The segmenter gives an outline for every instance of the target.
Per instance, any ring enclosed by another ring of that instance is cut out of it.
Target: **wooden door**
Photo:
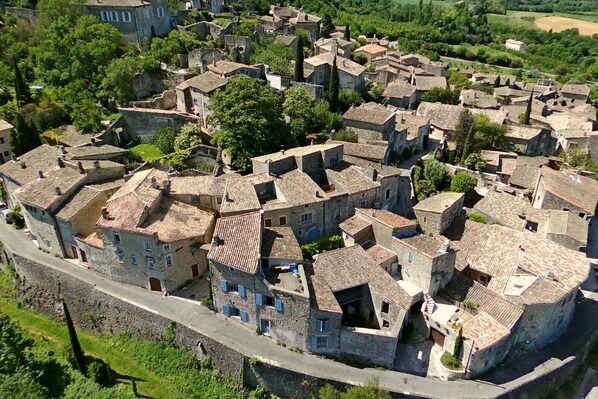
[[[73,256],[74,259],[78,259],[78,250],[76,246],[71,245],[71,249]]]
[[[88,262],[86,252],[83,250],[79,251],[81,252],[81,258],[82,262],[86,263]]]
[[[161,292],[162,291],[161,287],[161,283],[159,279],[152,277],[150,277],[149,280],[150,285],[150,289],[153,291]]]
[[[195,264],[191,266],[192,271],[192,275],[193,277],[197,277],[199,274],[198,268],[198,264]]]
[[[437,330],[433,328],[431,328],[431,337],[435,344],[439,345],[439,346],[443,347],[444,345],[445,336],[440,332]]]

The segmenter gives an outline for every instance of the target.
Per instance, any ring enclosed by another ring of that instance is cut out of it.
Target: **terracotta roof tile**
[[[292,228],[288,227],[268,227],[264,229],[262,244],[262,256],[267,258],[293,260],[301,261],[303,258],[302,252],[299,244],[293,232]]]

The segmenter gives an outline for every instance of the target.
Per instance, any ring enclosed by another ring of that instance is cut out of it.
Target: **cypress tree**
[[[323,19],[321,27],[321,34],[323,38],[329,38],[331,37],[331,33],[334,31],[335,27],[332,18],[330,14],[326,13],[323,18]]]
[[[337,59],[335,55],[330,76],[328,95],[329,97],[330,106],[333,111],[338,111],[339,93],[339,86],[340,84],[337,63]]]
[[[456,126],[455,131],[453,136],[456,144],[455,156],[454,157],[457,162],[460,158],[465,145],[468,134],[472,127],[474,123],[474,117],[468,109],[464,109],[459,116],[458,122]]]
[[[460,355],[460,353],[463,347],[463,337],[462,328],[460,328],[458,334],[458,335],[455,341],[453,352],[454,357],[458,359]]]
[[[348,23],[345,27],[344,35],[344,39],[347,41],[350,41],[351,39],[350,30],[350,26]]]
[[[530,118],[532,106],[533,96],[533,91],[528,101],[525,112],[521,117],[521,118],[520,122],[525,125],[529,125],[530,123]]]
[[[468,156],[472,153],[473,153],[475,137],[475,132],[473,127],[469,130],[465,143],[461,159],[461,163],[464,163]]]
[[[28,84],[25,81],[22,75],[18,66],[18,62],[14,61],[15,85],[15,95],[17,103],[19,107],[32,102],[32,99]]]
[[[500,76],[497,76],[494,83],[494,87],[499,87],[500,85]]]
[[[78,369],[83,375],[87,375],[87,368],[84,354],[79,342],[74,325],[70,316],[66,303],[63,299],[62,302],[63,308],[71,345],[74,355],[76,364]]]
[[[299,44],[298,42],[297,47],[295,61],[294,76],[294,80],[297,82],[303,82],[304,80],[304,71],[303,67],[304,61],[304,51],[303,47],[300,42]]]

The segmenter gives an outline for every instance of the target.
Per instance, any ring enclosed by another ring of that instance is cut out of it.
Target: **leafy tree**
[[[249,170],[251,166],[251,158],[263,154],[276,151],[283,145],[293,144],[291,137],[285,135],[285,129],[286,125],[282,117],[282,108],[281,97],[262,81],[251,78],[245,75],[236,75],[231,77],[225,90],[218,91],[214,96],[211,102],[212,114],[209,118],[211,122],[221,127],[214,133],[212,142],[220,148],[228,150],[234,167],[241,171]]]
[[[436,190],[440,190],[444,185],[448,177],[448,173],[446,168],[444,164],[436,160],[430,160],[425,162],[424,171],[424,175],[425,179],[432,183]]]
[[[87,366],[84,354],[79,342],[76,331],[69,312],[65,301],[62,299],[62,304],[66,323],[69,334],[70,342],[76,365],[78,369],[82,375],[87,375]]]
[[[89,99],[85,99],[74,105],[71,114],[74,124],[82,133],[91,133],[98,132],[103,128],[101,123],[103,115],[101,110],[96,101]]]
[[[520,123],[526,125],[530,125],[530,118],[532,109],[533,97],[533,93],[532,91],[528,100],[525,112],[521,115],[520,116]]]
[[[58,103],[48,100],[43,100],[37,108],[33,122],[38,131],[42,132],[49,129],[61,126],[68,121],[68,116],[65,109]]]
[[[289,77],[293,76],[292,61],[296,59],[297,54],[294,54],[291,48],[287,46],[282,42],[269,39],[264,39],[259,45],[255,47],[254,52],[250,57],[251,63],[256,64],[262,63],[268,65],[272,73],[278,74]]]
[[[491,121],[490,120],[487,115],[482,114],[475,116],[473,130],[475,131],[474,148],[473,152],[478,152],[483,149],[502,148],[506,143],[506,134],[508,130],[508,126],[499,124]]]
[[[150,48],[144,55],[157,63],[161,62],[171,66],[179,67],[179,54],[185,54],[194,49],[202,46],[200,41],[193,36],[175,29],[171,31],[167,37],[163,38],[154,38],[151,42]]]
[[[345,40],[350,42],[351,38],[350,28],[350,24],[347,23],[345,27],[344,36],[343,35],[344,39]]]
[[[334,111],[338,110],[339,102],[339,96],[340,84],[336,56],[335,56],[330,76],[328,91],[328,97],[330,104],[331,109]]]
[[[304,62],[304,51],[303,47],[298,44],[297,47],[295,59],[294,72],[294,80],[297,82],[303,82],[304,80],[304,70],[303,66]]]
[[[17,62],[14,62],[14,66],[15,82],[14,86],[15,92],[15,98],[18,106],[22,106],[32,102],[32,98],[31,93],[29,89],[29,85],[27,83],[24,79],[21,73]]]
[[[473,153],[468,156],[465,161],[464,164],[468,169],[476,170],[481,172],[485,170],[487,163],[482,157],[479,153]]]
[[[459,118],[453,135],[454,140],[456,144],[456,157],[461,157],[467,136],[469,132],[472,128],[474,123],[474,118],[471,112],[466,108],[459,114]]]
[[[15,156],[19,156],[41,145],[41,140],[35,129],[28,123],[24,119],[20,112],[15,119],[15,128],[13,133],[10,138],[11,151]]]
[[[359,53],[361,54],[357,54],[353,57],[355,62],[356,62],[361,65],[363,65],[367,64],[368,60],[367,56],[364,56],[366,55]]]
[[[183,126],[180,133],[176,137],[174,141],[174,150],[177,151],[189,149],[198,145],[202,144],[201,133],[197,125],[193,123],[188,123]]]
[[[178,150],[168,155],[167,162],[169,166],[177,171],[182,171],[188,168],[189,159],[190,155],[190,150]]]
[[[477,185],[477,180],[468,174],[464,172],[460,172],[455,175],[451,181],[450,190],[453,192],[468,193],[475,189]]]
[[[423,96],[422,100],[428,102],[439,102],[445,104],[451,104],[455,105],[459,103],[459,92],[453,92],[450,88],[445,88],[437,87],[430,90]]]
[[[102,89],[119,104],[123,105],[135,99],[133,84],[136,73],[139,71],[138,62],[136,58],[129,56],[121,58],[117,58],[111,61],[106,68],[106,74],[102,81]]]
[[[168,127],[159,130],[158,133],[153,140],[153,144],[159,148],[161,152],[165,154],[169,154],[173,152],[175,148],[175,140],[177,137],[177,132],[175,129]]]
[[[465,74],[458,72],[459,71],[450,70],[449,73],[448,83],[452,86],[456,87],[458,89],[467,89],[471,88],[472,84]]]
[[[283,103],[283,111],[291,120],[291,128],[295,141],[300,144],[306,144],[306,136],[313,131],[316,124],[316,118],[314,112],[315,103],[307,91],[303,86],[296,86],[288,89],[285,94],[285,99]]]
[[[8,374],[0,374],[0,398],[23,399],[46,399],[48,395],[47,389],[40,384],[36,378],[35,374],[27,368],[19,368],[14,373]]]
[[[327,12],[322,19],[321,30],[321,36],[324,38],[330,38],[332,33],[334,32],[335,28],[331,15]]]
[[[363,99],[360,93],[354,90],[340,90],[339,97],[338,104],[339,102],[338,111],[343,112],[347,110],[352,106],[357,106],[363,103]]]

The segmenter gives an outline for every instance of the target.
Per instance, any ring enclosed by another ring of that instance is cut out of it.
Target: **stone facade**
[[[12,156],[10,144],[10,139],[13,126],[4,120],[0,119],[0,165],[12,159]]]
[[[464,194],[444,193],[430,198],[423,201],[414,207],[415,213],[422,228],[425,233],[434,234],[443,234],[457,217],[463,213]]]

